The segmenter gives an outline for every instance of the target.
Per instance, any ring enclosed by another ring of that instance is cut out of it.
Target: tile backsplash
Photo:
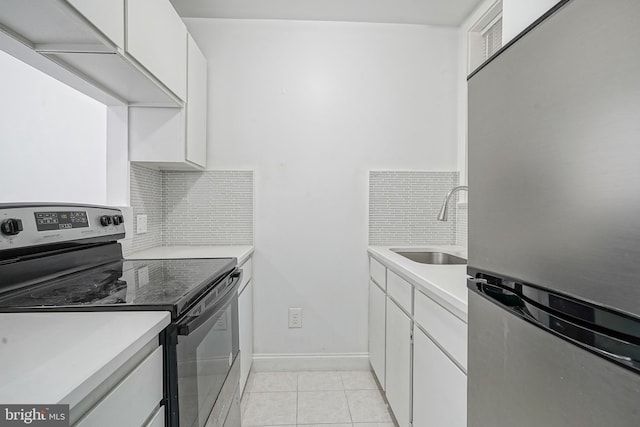
[[[131,164],[131,199],[134,233],[129,253],[161,245],[253,245],[254,184],[252,171],[216,171],[194,172],[160,171],[135,164]],[[408,245],[455,244],[467,246],[467,204],[457,204],[457,194],[449,203],[449,221],[441,222],[436,219],[445,194],[459,182],[459,172],[421,171],[370,171],[369,176],[369,245]],[[140,214],[147,214],[148,232],[143,234],[136,234],[136,216]]]
[[[253,171],[219,171],[187,172],[159,171],[136,164],[131,164],[131,202],[133,213],[133,238],[130,247],[126,250],[126,254],[162,245],[253,245]],[[140,214],[147,214],[147,233],[139,234],[135,233],[137,226],[135,217]]]
[[[456,221],[455,244],[467,247],[468,225],[468,205],[465,203],[457,206]]]
[[[253,245],[253,171],[208,171],[206,172],[163,172],[163,213],[164,223],[163,244],[168,245],[198,245],[214,243],[220,245]]]
[[[449,221],[441,222],[436,219],[446,193],[459,183],[459,172],[421,171],[369,171],[369,245],[413,245],[456,244],[458,231],[462,237],[462,226],[458,227],[457,214],[457,195],[452,198],[449,204]]]
[[[127,252],[133,252],[161,245],[162,241],[162,172],[145,167],[136,164],[132,164],[130,170],[130,194],[133,218],[133,237],[131,245]],[[137,214],[147,214],[147,233],[139,234],[135,232],[137,228]]]

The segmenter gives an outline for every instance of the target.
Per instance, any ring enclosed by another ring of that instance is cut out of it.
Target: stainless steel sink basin
[[[415,262],[426,264],[443,265],[463,265],[467,264],[467,260],[463,258],[450,254],[442,252],[430,251],[405,251],[390,249],[394,252]]]

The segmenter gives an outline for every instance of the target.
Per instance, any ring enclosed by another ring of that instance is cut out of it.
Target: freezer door
[[[587,351],[512,314],[474,292],[469,292],[469,304],[468,419],[468,427],[601,427],[605,426],[626,427],[637,427],[640,414],[640,375]]]
[[[469,266],[481,271],[497,273],[631,313],[640,316],[640,103],[640,0],[575,0],[568,3],[488,64],[469,80]]]

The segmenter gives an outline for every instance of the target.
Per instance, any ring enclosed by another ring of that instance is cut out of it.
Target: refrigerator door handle
[[[488,298],[503,308],[533,323],[539,323],[535,317],[528,310],[524,300],[516,293],[502,287],[489,284],[486,279],[472,279],[468,278],[468,288],[472,291],[486,298]]]
[[[640,342],[635,337],[627,335],[621,331],[608,329],[601,325],[588,324],[577,318],[562,314],[552,308],[544,306],[520,294],[518,290],[492,284],[484,279],[469,278],[466,283],[469,290],[507,311],[540,328],[602,357],[606,358],[635,372],[640,374]]]

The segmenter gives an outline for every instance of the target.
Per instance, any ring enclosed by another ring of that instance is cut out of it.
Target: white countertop
[[[254,250],[254,246],[159,246],[148,249],[132,253],[125,258],[130,259],[153,259],[198,258],[217,258],[236,257],[238,260],[238,266],[242,265],[252,254]]]
[[[45,404],[66,403],[72,408],[163,330],[170,322],[170,312],[147,311],[146,312],[0,313],[0,401],[4,404],[20,404],[33,403]]]
[[[432,246],[411,247],[403,246],[370,246],[368,250],[369,254],[405,279],[412,283],[419,290],[430,297],[465,322],[467,322],[468,300],[466,283],[467,271],[467,265],[435,265],[418,263],[410,260],[390,250],[391,248],[412,251],[419,249],[430,251],[440,251],[467,258],[466,248],[461,246],[445,245]]]

